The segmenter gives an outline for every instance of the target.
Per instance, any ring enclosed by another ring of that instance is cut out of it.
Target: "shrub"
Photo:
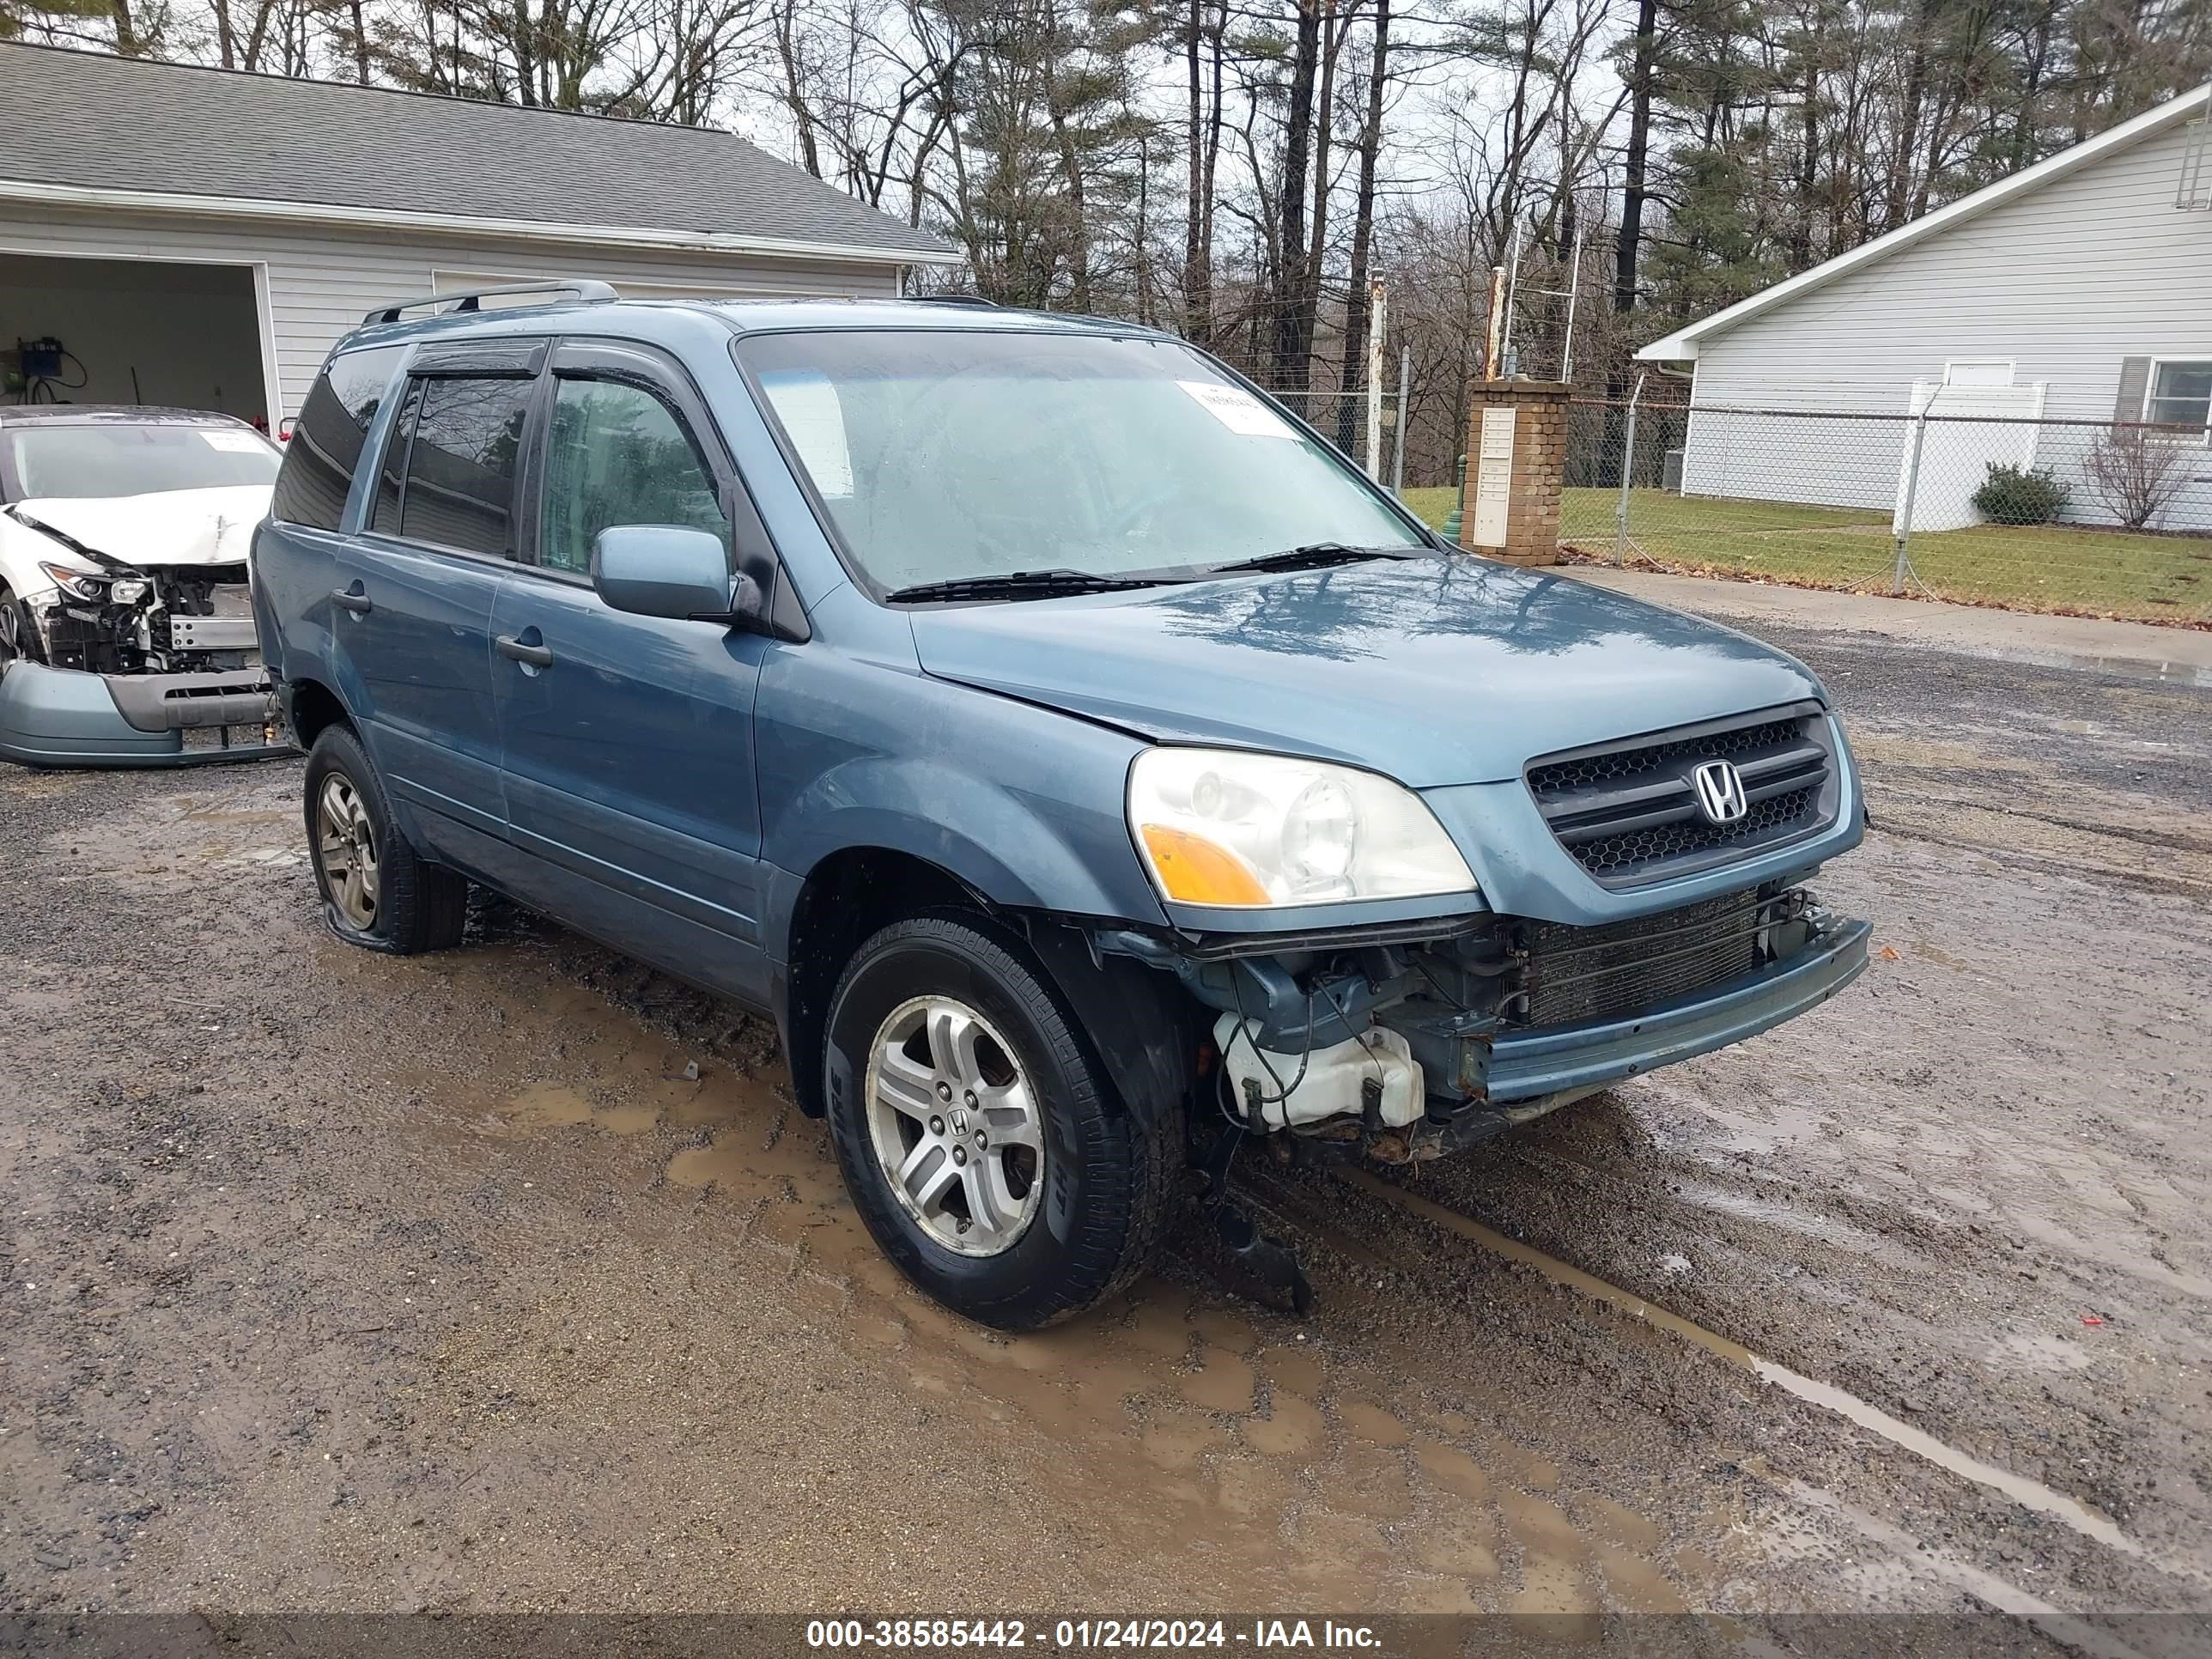
[[[2130,531],[2147,526],[2187,481],[2188,471],[2182,464],[2183,446],[2176,442],[2170,430],[2150,432],[2141,427],[2115,428],[2099,435],[2088,455],[2087,471],[2091,492]]]
[[[2045,524],[2058,520],[2067,504],[2070,490],[2049,471],[1992,463],[1988,465],[1986,477],[1973,495],[1972,504],[1987,521],[1994,524],[2013,526]]]

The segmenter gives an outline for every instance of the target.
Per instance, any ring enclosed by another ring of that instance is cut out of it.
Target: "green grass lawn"
[[[2172,622],[2212,622],[2212,537],[2153,536],[2096,529],[1984,526],[1913,536],[1910,560],[1921,584],[1939,597],[2033,609],[2072,610]],[[1886,512],[1680,496],[1656,489],[1631,491],[1628,521],[1632,562],[1638,553],[1666,567],[1763,576],[1787,582],[1888,591],[1896,558]],[[1561,542],[1594,557],[1610,559],[1614,550],[1616,490],[1570,488],[1563,495]],[[1433,526],[1441,524],[1453,504],[1450,489],[1406,491],[1407,505]]]

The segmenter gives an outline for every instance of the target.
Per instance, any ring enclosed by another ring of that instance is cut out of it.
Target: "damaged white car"
[[[40,405],[0,409],[0,758],[46,767],[170,766],[286,752],[274,739],[273,708],[252,613],[248,555],[253,529],[266,514],[282,452],[252,425],[222,415],[115,407]]]

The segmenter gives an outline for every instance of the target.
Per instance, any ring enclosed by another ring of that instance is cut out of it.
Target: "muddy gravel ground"
[[[1306,1254],[1322,1305],[1303,1323],[1255,1301],[1190,1223],[1159,1276],[1086,1321],[1021,1341],[968,1328],[915,1297],[869,1247],[760,1024],[553,926],[483,902],[464,949],[405,961],[349,951],[323,931],[301,853],[296,763],[175,775],[0,775],[0,1610],[1959,1610],[2081,1613],[2212,1607],[2212,693],[2148,681],[1946,656],[1869,637],[1782,634],[1844,699],[1869,781],[1876,832],[1819,884],[1833,907],[1875,918],[1876,961],[1850,993],[1781,1031],[1596,1097],[1455,1164],[1356,1179],[1258,1161],[1239,1176],[1248,1203]]]

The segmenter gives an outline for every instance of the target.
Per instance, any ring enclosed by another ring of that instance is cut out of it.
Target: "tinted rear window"
[[[422,379],[407,454],[398,534],[407,539],[471,552],[507,556],[513,553],[515,485],[526,410],[534,383],[526,378],[439,378]]]
[[[315,380],[289,441],[272,506],[272,516],[280,521],[331,530],[337,528],[368,433],[380,407],[403,347],[386,347],[341,355]]]

